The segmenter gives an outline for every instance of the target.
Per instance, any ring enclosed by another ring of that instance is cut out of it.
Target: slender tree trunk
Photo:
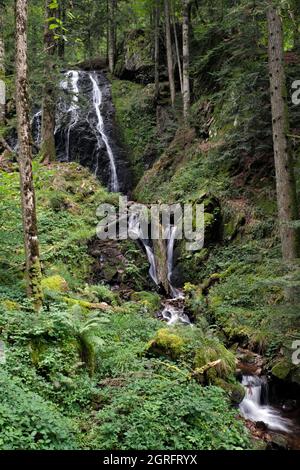
[[[165,12],[165,20],[166,38],[167,60],[170,91],[171,99],[172,106],[174,106],[175,100],[175,92],[174,69],[173,59],[172,46],[171,36],[170,17],[170,5],[169,0],[164,0]]]
[[[189,14],[189,7],[190,3],[189,0],[183,0],[183,23],[182,27],[183,41],[183,112],[185,121],[187,121],[189,113],[190,107],[190,88],[189,65],[189,31],[190,27]]]
[[[267,11],[269,42],[268,52],[269,56],[269,70],[272,112],[274,155],[276,175],[278,213],[280,228],[280,232],[283,260],[291,260],[299,257],[299,230],[291,226],[292,221],[297,220],[298,216],[296,189],[293,169],[293,165],[287,139],[288,125],[288,114],[285,100],[286,94],[286,81],[284,68],[282,23],[279,14],[271,4]]]
[[[16,0],[16,98],[18,129],[19,153],[20,181],[22,206],[22,210],[26,264],[27,292],[29,296],[33,298],[34,304],[37,310],[41,307],[42,303],[41,276],[41,272],[39,252],[39,246],[37,234],[37,225],[34,188],[33,184],[31,142],[30,129],[29,109],[28,86],[27,47],[27,24],[28,0]]]
[[[159,53],[159,49],[160,27],[160,6],[158,0],[155,7],[155,39],[154,37],[155,43],[154,59],[155,65],[155,91],[156,99],[158,98],[159,94],[159,58],[160,60]]]
[[[41,149],[42,157],[42,161],[47,164],[56,160],[55,138],[54,135],[55,129],[55,104],[56,100],[55,91],[55,68],[54,57],[57,51],[57,45],[54,37],[55,33],[50,28],[51,22],[48,20],[55,15],[55,10],[48,8],[52,1],[53,0],[45,0],[45,11],[46,17],[44,35],[44,51],[45,55],[44,76],[43,104],[42,107],[42,145]]]
[[[108,0],[108,55],[109,69],[110,73],[114,74],[115,64],[116,42],[116,33],[115,28],[116,30],[115,21],[115,16],[117,4],[117,0]]]
[[[176,54],[178,67],[180,83],[181,92],[183,95],[183,84],[182,69],[180,57],[179,47],[177,34],[176,25],[176,18],[174,13],[173,18],[173,26],[175,42]]]
[[[5,119],[5,108],[6,104],[5,93],[6,92],[5,87],[5,80],[4,82],[5,74],[5,53],[3,33],[3,17],[4,9],[3,5],[0,4],[0,126],[4,123]]]

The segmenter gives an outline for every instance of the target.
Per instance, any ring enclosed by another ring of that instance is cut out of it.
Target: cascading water
[[[111,173],[111,180],[110,189],[114,192],[119,192],[119,185],[114,155],[105,132],[104,121],[101,113],[102,97],[102,93],[99,86],[97,82],[97,78],[95,74],[89,74],[93,87],[93,102],[96,113],[97,119],[97,129],[98,133],[97,135],[98,147],[99,151],[101,147],[101,142],[99,142],[99,135],[100,135],[105,144],[107,151],[110,163]],[[98,169],[99,161],[97,157],[97,163],[95,171],[95,175],[98,173]]]
[[[71,98],[71,102],[69,108],[67,112],[70,116],[70,123],[67,129],[66,140],[66,157],[69,162],[70,158],[70,137],[72,129],[76,126],[79,116],[79,104],[78,106],[79,98],[79,87],[78,89],[79,72],[73,70],[66,73],[66,80],[61,81],[61,87],[66,91],[70,90],[72,95]]]
[[[140,225],[140,218],[138,213],[131,213],[129,217],[128,226],[129,236],[130,234],[131,238],[139,239],[143,245],[150,265],[149,274],[152,279],[156,285],[158,285],[158,281],[156,267],[155,259],[153,251],[149,244],[144,237]]]
[[[169,225],[165,231],[167,258],[168,279],[171,295],[172,293],[172,299],[166,300],[164,304],[164,308],[161,313],[162,318],[170,325],[180,322],[185,324],[189,324],[191,323],[188,317],[184,312],[184,297],[182,291],[181,291],[173,286],[171,280],[173,269],[174,248],[176,236],[176,226]],[[155,259],[154,252],[147,239],[146,240],[141,229],[140,218],[140,213],[131,213],[129,216],[128,228],[131,238],[138,239],[143,244],[150,266],[149,272],[150,276],[156,285],[159,284]]]
[[[112,101],[110,84],[103,72],[92,72],[71,70],[64,73],[59,85],[60,91],[56,109],[56,117],[55,138],[57,157],[59,161],[68,162],[75,161],[89,168],[112,192],[127,191],[131,185],[128,165],[125,153],[119,142],[114,121],[114,107]],[[35,144],[39,148],[41,141],[41,130],[42,112],[38,111],[32,118],[32,131]]]
[[[240,406],[240,411],[243,417],[254,422],[263,422],[271,430],[275,431],[290,432],[291,428],[291,423],[288,419],[281,416],[279,411],[267,404],[267,382],[265,378],[256,376],[244,375],[242,379],[242,384],[245,389],[245,396]]]

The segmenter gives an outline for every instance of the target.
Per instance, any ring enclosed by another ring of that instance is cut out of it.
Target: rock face
[[[124,192],[128,191],[131,186],[130,174],[125,153],[120,144],[115,119],[115,111],[112,100],[110,83],[103,72],[69,71],[64,76],[60,84],[60,94],[57,106],[56,127],[55,138],[58,161],[75,161],[90,169],[102,182],[106,186],[111,189],[112,173],[112,155],[116,169],[118,181],[118,189]],[[40,132],[41,112],[35,115],[33,122],[33,135],[36,143],[39,144]],[[95,97],[92,78],[96,81],[99,90],[98,103]],[[99,107],[102,123],[102,132],[99,131],[99,114],[96,107],[101,102]],[[108,144],[112,154],[110,157],[108,150]]]

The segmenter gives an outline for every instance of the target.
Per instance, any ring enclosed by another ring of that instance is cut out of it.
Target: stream
[[[109,83],[103,73],[71,70],[66,72],[60,84],[62,95],[57,106],[57,121],[55,133],[58,156],[61,161],[79,161],[83,166],[88,166],[91,170],[108,188],[112,192],[126,192],[129,174],[122,151],[115,137],[113,119],[113,109]],[[245,396],[239,408],[241,416],[249,423],[248,427],[261,439],[271,443],[279,435],[286,444],[286,448],[300,449],[300,432],[296,418],[282,408],[270,402],[268,378],[259,372],[246,370],[242,372],[241,382],[245,390]],[[176,239],[176,227],[170,223],[165,229],[164,246],[166,257],[168,290],[170,298],[166,298],[162,303],[162,307],[159,317],[169,325],[180,323],[186,325],[191,325],[191,321],[185,313],[185,301],[183,292],[172,284],[172,276],[174,265],[174,250]],[[130,235],[140,243],[147,257],[149,264],[149,275],[156,286],[160,285],[153,241],[145,237],[141,229],[139,213],[131,213],[128,222],[128,230]],[[40,146],[41,138],[41,124],[42,114],[39,109],[34,115],[32,121],[33,134],[36,146]]]

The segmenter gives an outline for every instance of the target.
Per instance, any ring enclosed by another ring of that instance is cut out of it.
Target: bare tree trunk
[[[113,75],[115,67],[116,39],[116,35],[115,16],[117,4],[117,0],[108,0],[108,54],[109,70]]]
[[[55,69],[54,56],[57,50],[57,45],[54,38],[55,32],[49,28],[51,23],[49,19],[54,16],[55,10],[48,8],[52,1],[53,0],[45,0],[45,15],[46,17],[44,35],[44,51],[45,55],[44,76],[44,83],[42,113],[42,147],[41,145],[42,161],[47,164],[56,160],[55,138],[54,136],[55,128],[55,103],[56,99],[55,94]]]
[[[180,85],[182,96],[183,94],[183,84],[182,69],[180,57],[179,47],[177,34],[176,25],[176,18],[174,13],[173,18],[173,26],[175,42],[176,54],[178,67],[179,73]]]
[[[18,127],[19,155],[20,179],[22,210],[26,264],[27,292],[29,296],[33,298],[35,308],[39,310],[42,304],[41,276],[41,272],[39,252],[39,246],[37,234],[37,225],[35,199],[32,170],[32,161],[29,110],[28,87],[27,46],[27,24],[28,0],[16,0],[16,100]]]
[[[154,37],[155,43],[155,50],[154,54],[155,68],[155,93],[157,99],[159,95],[159,58],[160,60],[159,54],[160,50],[159,52],[160,22],[160,6],[158,0],[155,7],[155,39]]]
[[[189,33],[190,25],[189,16],[189,12],[190,0],[183,0],[183,23],[182,27],[183,37],[183,113],[185,121],[187,121],[189,113],[190,107],[190,88],[189,65]]]
[[[175,100],[175,92],[174,69],[173,59],[172,46],[171,36],[170,17],[170,7],[169,0],[164,0],[165,12],[165,18],[166,38],[167,60],[170,91],[171,99],[172,106],[174,106]]]
[[[5,83],[4,79],[5,75],[5,53],[3,33],[3,19],[4,7],[0,2],[0,125],[4,124],[5,118],[5,108],[6,104],[5,93],[6,92],[5,87]]]
[[[288,117],[287,106],[285,101],[286,91],[286,81],[284,68],[282,23],[279,14],[271,4],[267,11],[269,42],[268,52],[269,56],[269,70],[272,112],[273,134],[274,154],[276,178],[278,213],[280,228],[280,232],[283,260],[291,260],[299,257],[299,230],[291,226],[292,222],[298,219],[298,214],[296,188],[293,169],[293,165],[287,139],[288,125]]]

